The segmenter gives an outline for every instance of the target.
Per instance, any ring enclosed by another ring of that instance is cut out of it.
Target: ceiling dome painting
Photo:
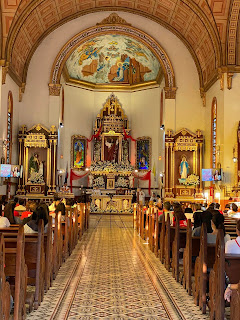
[[[157,81],[160,73],[160,64],[155,55],[151,52],[149,48],[140,42],[128,36],[120,34],[108,34],[95,37],[82,44],[74,50],[66,62],[65,70],[70,81],[71,80],[76,80],[94,84],[96,85],[105,84],[111,84],[134,85]]]

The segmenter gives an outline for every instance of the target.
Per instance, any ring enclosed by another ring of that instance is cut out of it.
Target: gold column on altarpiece
[[[29,148],[27,147],[24,149],[26,150],[25,159],[26,163],[25,161],[25,186],[28,180],[28,162],[29,152]]]
[[[168,171],[168,166],[169,156],[168,158],[169,153],[168,148],[169,150],[169,145],[170,144],[166,143],[166,161],[165,176],[165,188],[168,189],[168,175],[169,169]]]
[[[53,142],[53,182],[52,180],[53,191],[57,190],[56,189],[56,145],[57,143],[55,139]]]
[[[47,186],[49,186],[49,158],[50,152],[50,148],[51,147],[47,148],[47,176],[46,181],[47,179],[46,183],[47,181]]]
[[[50,191],[51,189],[51,171],[52,165],[51,167],[52,152],[52,140],[49,141],[50,145],[49,160],[49,183],[48,185]]]
[[[200,187],[201,191],[203,187],[202,178],[202,172],[201,167],[202,169],[202,163],[203,149],[203,143],[200,143],[200,171],[199,169],[200,173]]]
[[[175,157],[175,153],[173,149],[173,144],[171,144],[171,191],[174,187],[174,172],[175,170],[174,171]]]

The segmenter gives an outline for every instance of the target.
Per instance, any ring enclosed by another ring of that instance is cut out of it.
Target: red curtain
[[[71,193],[72,191],[72,182],[73,180],[77,180],[82,178],[88,175],[89,173],[89,171],[85,172],[82,174],[78,173],[80,172],[74,172],[71,168],[70,175],[70,181]]]
[[[132,141],[136,142],[137,140],[132,137],[132,136],[127,134],[124,128],[123,127],[124,137],[125,140],[130,138],[131,140]]]
[[[92,141],[94,139],[92,138],[97,138],[98,139],[101,132],[102,125],[100,125],[100,127],[97,133],[92,135],[93,136],[89,139],[87,139],[87,146],[88,148],[88,143]]]
[[[148,180],[149,182],[149,189],[148,187],[149,194],[150,196],[151,190],[151,170],[149,171],[145,174],[141,176],[140,176],[133,172],[133,176],[138,179],[142,180],[146,180],[144,181]]]

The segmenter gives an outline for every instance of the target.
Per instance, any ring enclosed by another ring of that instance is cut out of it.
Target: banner
[[[134,177],[140,180],[144,180],[144,181],[148,180],[149,181],[149,185],[148,192],[149,190],[149,195],[152,195],[150,194],[151,192],[151,170],[149,171],[145,174],[141,176],[138,175],[134,172],[132,173]]]
[[[89,171],[85,172],[84,173],[75,171],[75,173],[71,168],[70,175],[70,180],[71,194],[72,192],[72,181],[74,180],[78,180],[88,175],[89,173]]]
[[[123,127],[124,137],[125,140],[130,138],[132,140],[130,141],[136,142],[137,140],[132,137],[132,136],[127,134],[124,128]]]

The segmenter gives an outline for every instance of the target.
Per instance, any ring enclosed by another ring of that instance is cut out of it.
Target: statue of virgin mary
[[[179,167],[180,171],[181,179],[184,180],[186,179],[189,172],[189,166],[185,155],[181,157],[183,158],[182,159],[180,165],[180,169]]]

